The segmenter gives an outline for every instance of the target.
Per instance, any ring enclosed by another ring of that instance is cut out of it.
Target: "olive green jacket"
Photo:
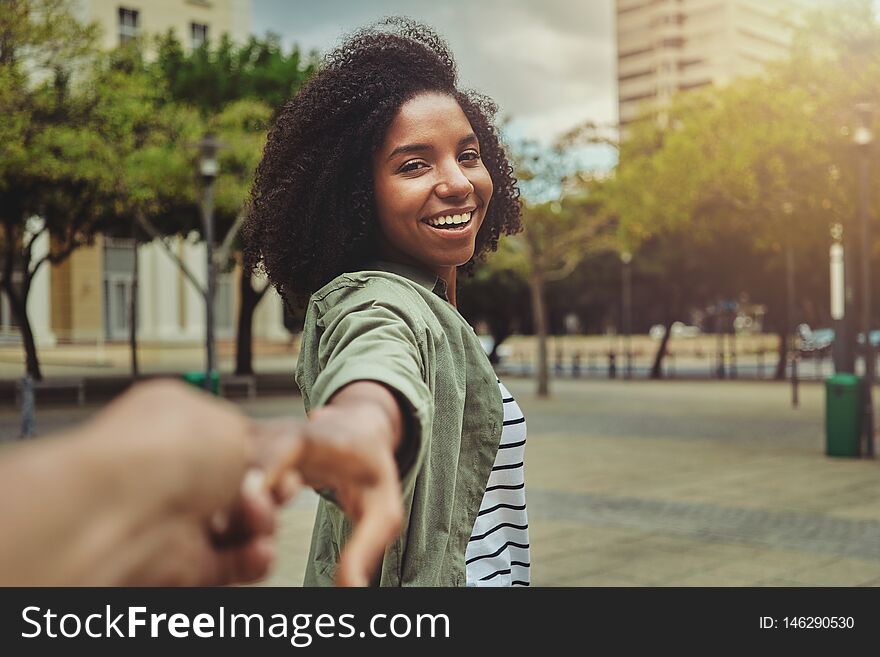
[[[378,381],[394,391],[406,410],[408,428],[402,453],[397,456],[403,487],[404,520],[401,535],[388,547],[375,582],[383,586],[465,586],[465,552],[499,445],[503,415],[502,400],[496,376],[473,330],[446,298],[445,281],[430,273],[391,263],[374,263],[374,270],[342,274],[312,295],[307,312],[296,376],[307,412],[323,405],[343,386],[359,380]],[[308,586],[332,585],[340,551],[351,532],[351,524],[329,495],[319,501],[304,584]]]

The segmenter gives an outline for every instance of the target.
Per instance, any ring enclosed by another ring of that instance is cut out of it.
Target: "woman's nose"
[[[450,197],[465,197],[471,194],[474,190],[474,186],[461,169],[457,161],[455,164],[444,168],[442,172],[441,178],[436,187],[436,192],[441,198]]]

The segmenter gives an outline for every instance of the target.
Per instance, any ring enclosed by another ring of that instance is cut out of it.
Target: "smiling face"
[[[492,180],[481,159],[479,142],[462,109],[452,97],[438,93],[423,93],[403,104],[388,129],[384,142],[373,158],[373,174],[377,214],[380,226],[379,253],[385,259],[426,268],[449,280],[456,267],[465,263],[473,256],[476,236],[485,217],[493,191]]]

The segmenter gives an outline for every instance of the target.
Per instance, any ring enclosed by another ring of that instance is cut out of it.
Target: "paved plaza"
[[[533,586],[841,586],[880,585],[880,462],[865,460],[824,457],[824,388],[819,384],[803,384],[799,409],[791,409],[789,386],[769,382],[554,381],[550,399],[537,399],[529,379],[504,379],[526,413],[529,433],[526,459]],[[267,585],[300,585],[317,497],[302,494],[282,515],[280,562]],[[264,398],[242,404],[254,416],[302,415],[300,398]],[[37,429],[44,433],[86,416],[90,409],[40,408]],[[17,433],[17,415],[0,411],[0,440]]]

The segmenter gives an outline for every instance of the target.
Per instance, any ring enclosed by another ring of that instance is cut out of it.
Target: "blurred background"
[[[263,277],[242,267],[238,229],[266,133],[279,107],[307,81],[342,34],[386,15],[404,14],[428,23],[447,38],[458,60],[461,83],[490,95],[500,106],[498,122],[522,187],[525,228],[460,282],[459,310],[475,327],[497,371],[525,409],[529,428],[528,483],[535,585],[877,585],[880,579],[880,483],[874,453],[876,347],[880,344],[880,284],[872,284],[880,252],[877,131],[880,126],[880,13],[871,0],[563,0],[403,1],[162,0],[3,0],[0,17],[0,442],[42,435],[79,422],[139,378],[171,374],[236,400],[253,416],[303,415],[293,379],[302,313],[285,305]],[[287,512],[284,559],[270,584],[299,584],[315,500],[306,493]]]

